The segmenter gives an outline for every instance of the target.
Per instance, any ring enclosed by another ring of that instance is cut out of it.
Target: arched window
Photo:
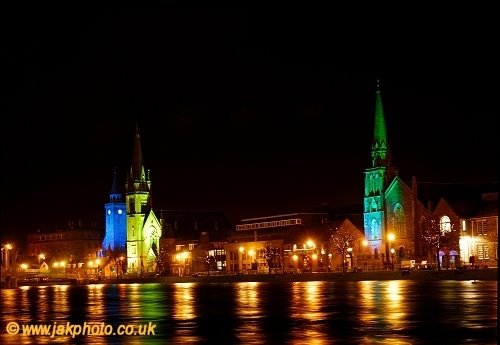
[[[447,233],[451,232],[451,224],[450,219],[449,217],[445,215],[440,218],[440,229],[441,233],[443,236]]]
[[[369,180],[369,191],[370,195],[373,195],[375,190],[374,183],[374,176],[372,175],[370,175]]]
[[[406,256],[406,251],[404,247],[402,245],[399,249],[399,257],[400,259],[404,259]]]
[[[402,205],[399,203],[397,203],[394,208],[394,226],[396,234],[400,237],[404,237],[406,236],[405,217],[404,211]]]
[[[376,219],[372,219],[371,224],[371,238],[372,240],[376,240],[378,238],[379,230],[379,225]]]

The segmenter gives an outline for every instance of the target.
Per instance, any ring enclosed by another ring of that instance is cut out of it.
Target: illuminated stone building
[[[164,210],[160,212],[160,222],[164,230],[160,242],[160,251],[162,270],[162,274],[167,275],[208,274],[208,269],[212,272],[226,272],[226,254],[224,245],[231,230],[232,226],[223,213],[210,211]]]
[[[364,195],[363,199],[364,225],[364,233],[367,240],[370,254],[375,262],[387,268],[395,259],[397,266],[402,260],[413,259],[417,263],[430,262],[441,268],[456,268],[470,261],[468,256],[460,250],[468,246],[460,244],[465,231],[472,231],[472,224],[484,224],[473,215],[478,211],[474,201],[481,195],[481,189],[475,189],[472,194],[467,192],[465,186],[459,186],[454,190],[461,196],[461,207],[449,197],[449,193],[436,185],[424,185],[412,177],[411,182],[407,183],[398,175],[397,168],[392,165],[390,148],[388,142],[380,88],[377,83],[373,140],[371,150],[371,163],[364,173]],[[495,248],[495,258],[498,250],[498,223],[492,215],[488,219],[487,224],[492,224],[487,236],[491,240],[489,245],[476,245],[472,251],[479,257],[481,250],[485,258],[485,249]],[[486,190],[498,190],[497,185],[486,186]],[[463,228],[463,226],[470,223],[470,228]],[[483,241],[487,238],[479,236]]]
[[[398,175],[397,169],[392,165],[390,148],[388,142],[380,89],[377,83],[373,142],[371,150],[371,165],[365,170],[364,189],[364,232],[375,259],[380,259],[381,263],[388,265],[391,260],[391,249],[399,252],[398,259],[411,258],[422,254],[416,252],[415,243],[418,239],[418,222],[422,216],[426,217],[428,214],[423,204],[419,202],[416,196],[416,191],[406,184]]]
[[[271,216],[243,219],[224,245],[226,251],[227,271],[231,273],[272,273],[300,271],[327,271],[329,266],[328,255],[328,242],[331,226],[327,213],[291,213]]]
[[[35,262],[40,261],[41,257],[50,264],[53,261],[63,261],[67,263],[76,262],[83,262],[94,259],[100,256],[102,251],[102,245],[103,233],[102,229],[97,229],[96,224],[86,224],[82,221],[70,221],[66,228],[54,231],[39,232],[27,235],[28,256]]]
[[[480,193],[481,189],[460,187],[441,191],[442,196],[436,199],[430,199],[428,209],[432,211],[429,218],[440,232],[440,241],[438,253],[434,252],[430,255],[438,255],[440,265],[444,268],[451,268],[465,265],[479,267],[498,267],[498,192]],[[447,236],[451,233],[456,233],[458,236]],[[454,248],[459,247],[459,252]],[[434,200],[437,201],[434,208]]]
[[[114,172],[111,190],[109,200],[109,202],[105,204],[105,235],[102,246],[105,257],[113,252],[115,256],[124,255],[125,253],[127,224],[126,211],[126,205],[118,188],[117,176],[117,172],[115,168]]]
[[[162,229],[159,221],[152,209],[151,186],[150,172],[145,169],[143,162],[142,152],[138,127],[136,125],[132,162],[125,186],[126,193],[126,201],[127,233],[126,237],[127,253],[127,272],[131,275],[142,275],[156,272],[159,255],[159,240],[162,234]]]
[[[461,220],[461,231],[460,246],[463,261],[466,262],[473,256],[475,257],[474,264],[478,266],[489,267],[498,267],[498,191],[491,193],[486,193],[482,194],[479,206],[471,216],[466,220]]]

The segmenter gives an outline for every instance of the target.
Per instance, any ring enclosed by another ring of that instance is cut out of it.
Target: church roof
[[[493,207],[498,208],[497,201],[489,201],[483,200],[483,195],[496,192],[498,194],[498,183],[478,183],[474,184],[456,183],[443,183],[417,182],[417,198],[425,205],[431,204],[434,208],[442,197],[460,217],[469,218],[477,216],[479,214],[490,214],[494,212]]]

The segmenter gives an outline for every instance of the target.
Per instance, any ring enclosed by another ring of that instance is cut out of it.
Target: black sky
[[[71,9],[19,11],[6,12],[2,33],[4,68],[2,159],[3,190],[0,225],[3,238],[13,238],[49,224],[63,224],[70,218],[104,219],[103,205],[108,199],[114,165],[122,174],[129,168],[135,123],[139,123],[145,165],[152,170],[154,208],[223,211],[233,221],[243,218],[295,211],[307,211],[320,204],[348,205],[362,202],[363,170],[368,166],[375,104],[375,82],[379,75],[393,161],[405,181],[415,174],[420,181],[463,182],[496,181],[498,148],[496,120],[498,112],[497,62],[495,48],[498,42],[488,9],[452,8],[398,8],[385,12],[379,9],[309,8],[252,9],[238,8],[183,8],[75,10]]]

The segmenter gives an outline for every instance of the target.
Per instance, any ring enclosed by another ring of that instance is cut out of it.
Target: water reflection
[[[262,336],[261,323],[260,319],[263,317],[260,302],[259,292],[261,283],[253,282],[247,282],[235,285],[236,295],[236,312],[235,310],[236,317],[240,319],[240,325],[234,330],[239,340],[243,343],[262,343],[263,341]]]
[[[195,343],[200,339],[195,335],[196,325],[195,320],[196,316],[195,312],[194,283],[180,283],[173,285],[172,318],[176,321],[174,330],[174,338],[178,340],[181,343]]]
[[[395,344],[466,343],[497,344],[497,282],[481,282],[477,284],[456,281],[424,282],[399,280],[394,281],[263,283],[202,284],[198,283],[169,284],[123,284],[76,286],[23,287],[1,290],[2,326],[0,344],[25,344],[66,343],[95,344],[205,343],[224,344],[324,344],[344,342],[360,344],[387,343]],[[72,338],[68,336],[51,337],[12,335],[6,333],[6,324],[13,321],[20,324],[105,322],[114,326],[123,323],[142,324],[152,322],[156,325],[156,336],[90,336]]]
[[[328,338],[324,320],[327,316],[322,310],[323,302],[321,294],[324,292],[324,286],[328,282],[312,281],[310,282],[297,282],[292,285],[291,293],[292,305],[290,312],[290,316],[295,326],[291,331],[291,341],[296,344],[323,344]]]

